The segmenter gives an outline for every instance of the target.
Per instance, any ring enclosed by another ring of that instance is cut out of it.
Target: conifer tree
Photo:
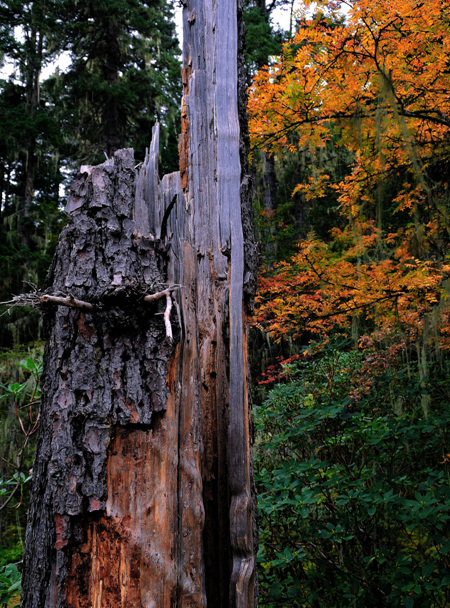
[[[58,149],[61,142],[59,131],[42,87],[41,76],[42,68],[54,60],[60,49],[55,31],[57,24],[55,20],[54,3],[39,0],[24,3],[10,0],[0,6],[0,41],[3,60],[14,68],[7,79],[0,80],[0,152],[1,166],[0,183],[1,205],[0,242],[0,265],[2,277],[0,292],[2,299],[23,289],[23,280],[38,281],[49,261],[46,255],[51,238],[50,234],[59,220],[59,184],[62,179],[59,173]]]
[[[41,284],[47,270],[58,234],[63,222],[64,190],[60,184],[69,181],[81,165],[102,162],[119,148],[134,146],[137,160],[143,160],[153,124],[158,120],[162,124],[163,172],[177,167],[177,114],[181,92],[179,51],[171,9],[165,0],[156,2],[104,0],[97,2],[89,0],[36,1],[23,3],[16,0],[6,0],[0,4],[0,54],[5,64],[13,64],[14,72],[0,80],[0,271],[0,301],[27,289],[24,280]],[[42,81],[42,68],[55,63],[62,53],[70,54],[72,62],[66,72],[56,68],[52,77]],[[12,342],[11,332],[2,324],[0,344],[6,345]],[[16,333],[15,341],[27,341],[33,339],[32,330]]]
[[[117,149],[133,146],[137,157],[143,159],[153,124],[158,120],[161,124],[166,147],[171,136],[173,149],[177,129],[176,122],[181,96],[179,51],[170,5],[164,0],[154,2],[131,0],[74,1],[68,0],[61,6],[68,23],[65,28],[66,46],[72,57],[72,63],[68,73],[61,76],[59,86],[54,87],[69,117],[68,127],[75,157],[83,162],[96,163],[112,156]],[[173,169],[177,167],[177,160],[172,155]]]

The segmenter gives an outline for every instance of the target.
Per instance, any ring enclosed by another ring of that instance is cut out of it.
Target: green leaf
[[[12,584],[9,588],[8,591],[10,594],[13,594],[17,592],[20,592],[21,588],[21,579]]]
[[[28,358],[20,364],[18,366],[23,369],[31,373],[35,371],[36,371],[37,367],[35,362],[30,358]]]
[[[17,395],[21,393],[26,387],[26,383],[18,384],[20,383],[11,383],[13,384],[9,384],[6,388],[6,391],[11,395]]]

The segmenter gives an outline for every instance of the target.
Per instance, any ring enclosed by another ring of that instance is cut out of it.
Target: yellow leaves
[[[315,199],[325,197],[326,189],[330,176],[324,173],[319,175],[315,177],[308,177],[308,184],[298,184],[293,191],[292,196],[302,191],[305,195],[305,199],[308,201]]]
[[[449,310],[442,286],[450,271],[448,260],[443,264],[449,235],[448,176],[436,175],[437,160],[450,158],[450,3],[439,0],[359,0],[352,4],[345,25],[319,20],[305,22],[275,63],[258,73],[250,90],[249,114],[252,144],[270,149],[307,150],[312,159],[325,143],[350,150],[353,163],[344,177],[331,178],[329,169],[317,170],[295,187],[293,194],[302,193],[307,201],[322,199],[334,190],[341,213],[348,226],[333,229],[329,245],[310,235],[293,258],[262,279],[258,306],[263,326],[279,340],[284,336],[327,334],[335,324],[349,325],[353,317],[360,314],[371,320],[382,335],[400,328],[412,339],[420,333],[424,316],[437,307],[441,321],[440,330],[443,342],[450,341],[450,329],[443,326]],[[328,19],[338,5],[323,1],[321,5]]]
[[[318,125],[333,119],[343,123],[345,143],[357,150],[361,144],[350,134],[345,119],[358,114],[370,121],[374,116],[374,109],[381,105],[387,119],[380,142],[388,152],[406,154],[390,144],[393,136],[401,131],[395,116],[402,110],[412,134],[423,125],[427,108],[438,108],[443,115],[450,111],[450,75],[447,67],[450,38],[448,25],[443,19],[439,0],[429,0],[419,6],[412,0],[391,3],[382,0],[354,3],[347,25],[330,28],[323,22],[313,21],[305,22],[290,44],[286,44],[282,55],[274,65],[261,71],[256,77],[250,91],[250,128],[254,144],[260,144],[264,138],[271,137],[273,146],[283,145],[287,131],[296,131],[300,139],[307,124]],[[431,138],[440,125],[429,123]],[[409,114],[418,113],[418,120]]]
[[[413,214],[419,204],[426,202],[426,194],[424,193],[422,185],[417,185],[414,189],[410,183],[404,183],[403,188],[397,196],[391,201],[398,204],[395,210],[396,212],[407,211],[411,214]]]

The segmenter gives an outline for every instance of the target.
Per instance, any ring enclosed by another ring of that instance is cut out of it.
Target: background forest
[[[268,3],[250,1],[246,7],[249,114],[254,180],[255,225],[262,248],[260,282],[252,325],[250,351],[254,386],[255,458],[260,530],[260,605],[270,607],[450,607],[450,412],[449,239],[450,111],[450,6],[440,0],[344,0],[301,4],[285,3],[291,32],[275,30],[270,17],[279,2]],[[0,79],[0,301],[29,289],[26,282],[42,285],[63,220],[66,186],[81,164],[98,163],[122,146],[133,146],[141,162],[155,120],[163,124],[162,172],[177,169],[177,137],[181,86],[179,56],[171,6],[164,1],[116,0],[49,0],[24,3],[0,1],[0,48],[4,66],[13,63],[14,71]],[[0,331],[2,400],[0,404],[0,591],[3,603],[19,589],[29,473],[38,414],[41,337],[40,319],[31,310],[15,309],[1,317]],[[71,59],[69,67],[42,78],[42,71],[63,54]]]

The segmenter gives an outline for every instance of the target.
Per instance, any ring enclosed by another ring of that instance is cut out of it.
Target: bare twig
[[[159,299],[165,296],[170,296],[173,290],[180,289],[181,285],[176,284],[172,285],[171,285],[162,291],[152,294],[150,294],[144,297],[144,301],[149,302]]]
[[[164,313],[164,320],[166,331],[166,335],[171,341],[173,338],[172,328],[171,326],[170,319],[170,315],[172,307],[172,299],[170,293],[170,292],[166,295],[166,309]]]
[[[20,486],[21,481],[20,476],[20,474],[18,474],[18,479],[16,484],[14,488],[11,492],[10,495],[2,505],[0,505],[0,512],[4,510],[13,498]]]
[[[20,424],[21,429],[24,435],[27,436],[27,432],[24,427],[20,414],[18,408],[17,402],[18,401],[14,400],[14,404],[15,410],[18,420]]]
[[[40,299],[40,295],[38,291],[29,293],[21,294],[17,296],[13,296],[12,300],[1,302],[0,301],[0,305],[5,305],[9,308],[0,316],[2,316],[8,312],[12,309],[18,306],[20,307],[25,306],[37,307],[41,303]]]
[[[164,314],[164,320],[166,331],[166,336],[171,340],[173,339],[173,335],[172,328],[170,320],[170,316],[173,304],[171,295],[174,290],[181,288],[182,285],[174,284],[162,291],[154,294],[150,294],[144,297],[144,301],[149,302],[159,299],[165,296],[166,298],[166,308]]]
[[[9,496],[4,503],[0,505],[0,512],[4,510],[8,505],[11,501],[20,487],[21,485],[21,476],[23,461],[24,452],[28,442],[29,436],[27,435],[21,450],[17,455],[16,462],[16,467],[15,467],[17,475],[17,482]]]
[[[168,288],[164,290],[163,291],[152,294],[150,294],[144,297],[144,301],[149,302],[159,299],[165,296],[170,296],[171,290]]]
[[[89,310],[93,310],[96,308],[91,304],[81,300],[75,299],[73,295],[70,295],[66,297],[62,297],[46,295],[42,295],[40,298],[41,302],[48,303],[52,303],[60,305],[69,307],[85,309]]]
[[[35,292],[14,296],[12,300],[0,303],[9,306],[8,311],[15,306],[38,306],[43,303],[48,303],[75,308],[89,310],[96,310],[96,306],[88,302],[76,299],[72,294],[65,296],[55,296],[43,294],[36,290]],[[166,327],[166,334],[172,340],[172,330],[170,324],[170,313],[172,306],[172,300],[171,295],[173,291],[181,288],[180,284],[172,284],[162,291],[152,294],[147,295],[143,298],[145,302],[151,302],[166,297],[167,304],[164,319]]]
[[[96,308],[91,304],[77,299],[71,294],[67,296],[54,296],[43,294],[36,289],[35,291],[28,293],[15,296],[10,301],[0,302],[0,305],[4,305],[8,306],[7,313],[13,308],[17,306],[28,306],[37,307],[43,303],[52,303],[69,307],[93,310]]]
[[[39,398],[37,399],[33,399],[35,400],[22,404],[24,405],[19,406],[18,409],[21,410],[28,408],[31,406],[40,405],[41,401],[41,399]]]

